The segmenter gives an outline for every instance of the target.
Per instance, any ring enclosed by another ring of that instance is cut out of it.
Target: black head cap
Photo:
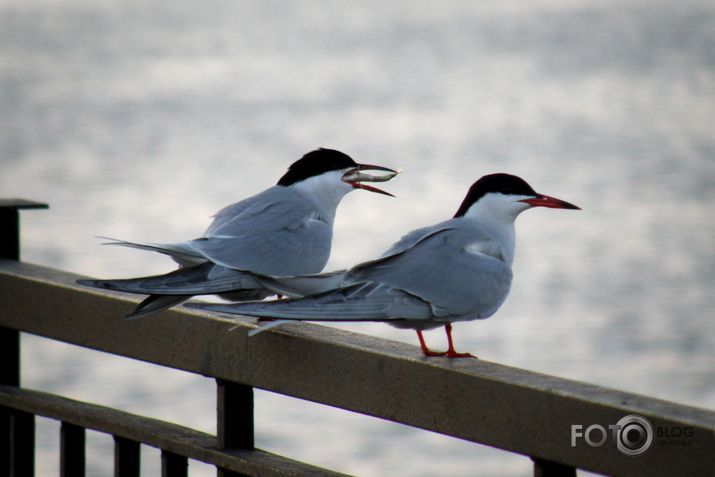
[[[454,217],[462,217],[472,205],[485,195],[493,192],[508,195],[536,196],[538,195],[530,185],[520,177],[504,173],[497,173],[484,176],[475,182],[470,188]]]
[[[283,186],[289,186],[296,183],[311,177],[317,176],[325,172],[359,166],[350,156],[339,151],[330,149],[320,148],[306,154],[300,159],[292,164],[284,175],[280,179],[277,184]]]

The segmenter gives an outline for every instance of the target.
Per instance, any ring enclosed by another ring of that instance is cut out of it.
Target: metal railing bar
[[[217,437],[178,425],[132,414],[106,407],[74,400],[42,392],[9,386],[0,386],[0,406],[16,409],[29,413],[70,423],[80,427],[121,437],[235,472],[247,475],[286,476],[338,476],[345,475],[289,459],[257,449],[233,449],[223,450],[218,448]]]
[[[534,458],[534,477],[576,477],[577,473],[575,468],[557,463]]]
[[[0,325],[0,363],[3,363],[0,367],[0,384],[20,386],[20,336],[18,331]]]
[[[162,450],[161,455],[161,477],[188,477],[188,460],[186,457],[167,451]]]
[[[0,199],[0,257],[10,259],[19,260],[20,254],[20,219],[19,210],[26,209],[44,209],[49,208],[47,204],[21,199]]]
[[[11,477],[30,477],[34,475],[34,455],[35,433],[35,422],[33,414],[21,410],[13,409],[10,413],[10,462],[8,475]]]
[[[145,320],[127,321],[119,319],[137,303],[137,297],[76,286],[77,275],[21,262],[0,260],[0,302],[8,313],[0,313],[0,325],[99,350],[301,398],[429,430],[553,462],[606,474],[655,475],[691,475],[712,472],[712,450],[715,446],[715,412],[495,364],[482,360],[457,360],[423,358],[416,347],[316,325],[291,323],[249,339],[246,332],[255,326],[253,319],[231,319],[184,309],[173,309]],[[572,424],[614,424],[629,413],[644,416],[656,428],[686,427],[692,431],[692,443],[685,454],[677,447],[663,447],[633,459],[612,446],[571,446]]]
[[[223,449],[237,448],[242,449],[254,449],[254,399],[253,388],[245,385],[217,379],[217,435],[219,447]]]
[[[0,385],[19,386],[20,378],[20,333],[16,330],[0,326]],[[0,475],[11,475],[12,410],[4,407],[0,409]]]
[[[86,432],[84,428],[66,422],[62,422],[60,430],[60,477],[80,477],[85,475],[86,471]]]
[[[4,406],[0,406],[0,475],[10,475],[10,443],[11,415],[12,409]]]
[[[247,474],[244,474],[236,472],[221,468],[219,468],[217,473],[217,477],[247,477]]]
[[[0,406],[0,473],[12,477],[34,475],[34,451],[35,429],[34,416]],[[47,204],[21,199],[0,199],[0,258],[16,261],[20,259],[20,209],[48,208]],[[0,326],[0,385],[20,386],[20,333],[16,330]]]
[[[114,477],[139,477],[140,473],[140,443],[136,441],[115,435],[114,438],[115,443],[114,450]]]

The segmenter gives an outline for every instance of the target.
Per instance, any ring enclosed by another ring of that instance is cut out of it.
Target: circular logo
[[[653,430],[651,425],[644,417],[633,415],[627,415],[619,420],[617,424],[617,436],[616,440],[618,450],[627,455],[634,456],[639,455],[646,451],[651,445],[653,441]]]

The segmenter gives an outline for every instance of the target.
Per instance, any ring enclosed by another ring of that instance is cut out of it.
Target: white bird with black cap
[[[150,295],[126,318],[137,318],[163,310],[196,295],[218,294],[231,300],[261,299],[274,293],[256,280],[257,275],[282,276],[320,273],[330,257],[334,220],[337,208],[343,197],[352,190],[361,189],[386,195],[390,194],[366,183],[388,181],[396,175],[397,171],[381,166],[357,163],[349,156],[337,150],[321,148],[308,153],[292,164],[276,185],[219,211],[202,237],[184,242],[160,244],[138,243],[111,239],[111,244],[158,252],[169,256],[182,267],[168,274],[130,279],[78,280],[80,284],[98,288]],[[383,171],[387,174],[373,175],[366,171]]]
[[[277,320],[260,323],[251,335],[287,320],[359,322],[364,321],[381,321],[397,327],[416,330],[424,356],[474,357],[468,353],[455,352],[452,336],[452,323],[487,318],[493,315],[504,302],[510,289],[515,248],[515,219],[523,211],[535,207],[580,209],[575,205],[537,192],[521,178],[510,174],[498,173],[482,177],[472,185],[453,218],[437,224],[410,232],[395,244],[380,258],[359,264],[347,270],[325,274],[284,278],[259,277],[259,281],[266,287],[292,298],[266,302],[249,302],[233,304],[189,303],[189,307]],[[448,342],[448,351],[436,352],[427,348],[422,331],[445,326]]]

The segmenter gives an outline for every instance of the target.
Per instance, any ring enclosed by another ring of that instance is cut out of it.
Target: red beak
[[[524,199],[520,201],[528,204],[533,207],[541,207],[554,208],[569,209],[582,210],[578,206],[556,198],[541,194],[540,194],[535,197],[528,199]]]

